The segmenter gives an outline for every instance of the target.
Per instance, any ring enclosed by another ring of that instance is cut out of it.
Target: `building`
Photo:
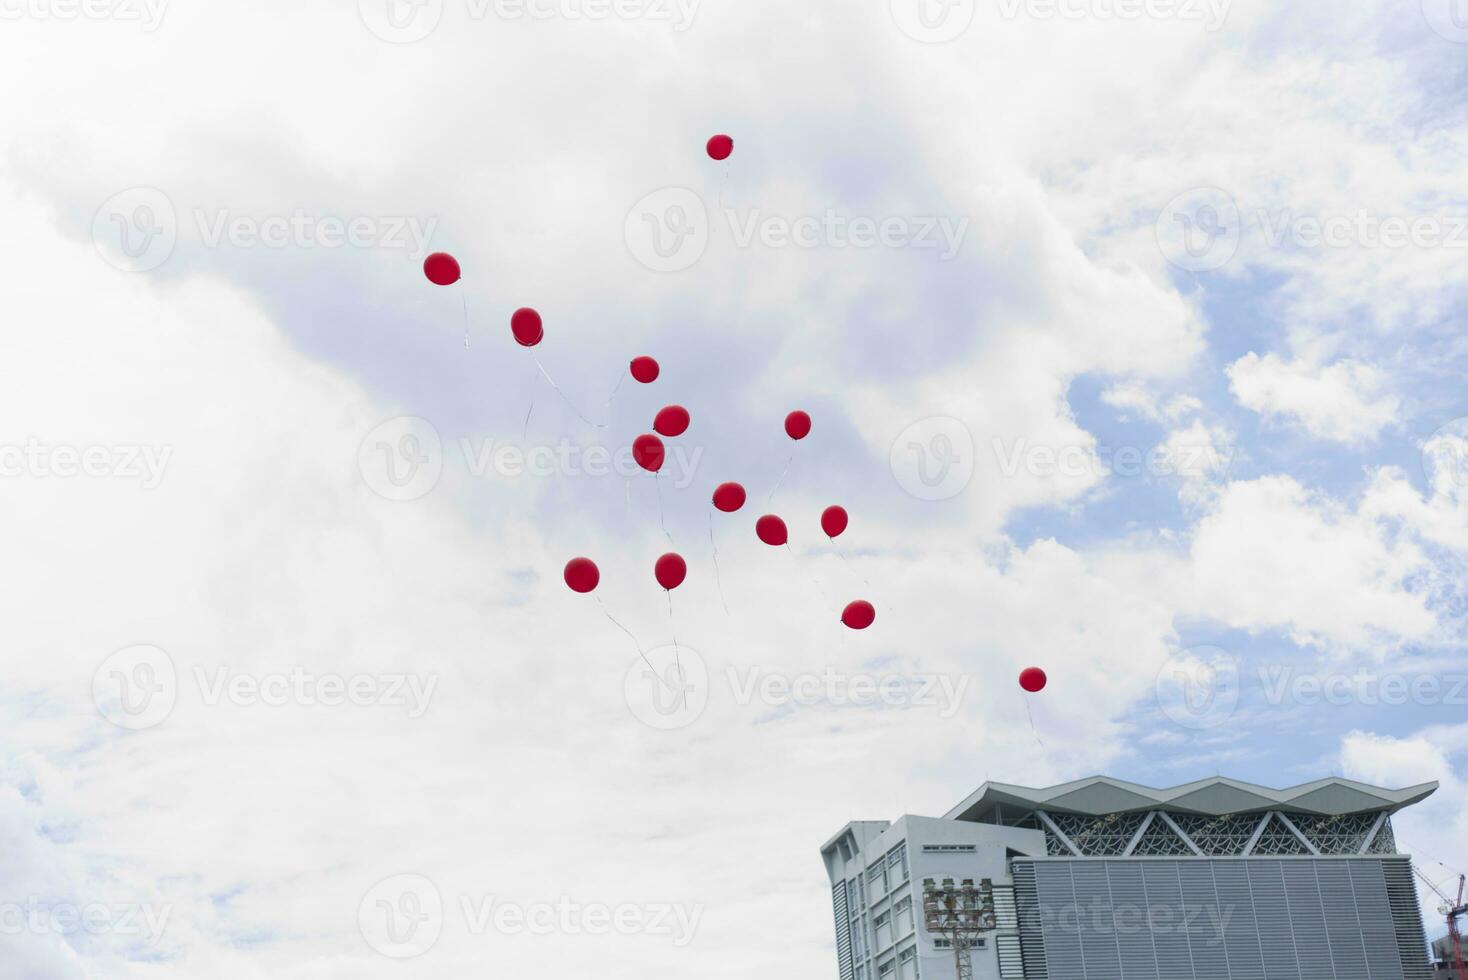
[[[1468,977],[1456,970],[1454,949],[1450,938],[1446,937],[1435,940],[1432,944],[1433,971],[1431,975],[1434,980],[1468,980]]]
[[[1101,776],[1045,789],[987,783],[942,817],[853,822],[821,848],[832,889],[840,980],[1236,980],[1431,980],[1433,974],[1409,857],[1398,853],[1390,816],[1436,791],[1436,782],[1393,791],[1333,777],[1282,791],[1219,777],[1160,791]]]

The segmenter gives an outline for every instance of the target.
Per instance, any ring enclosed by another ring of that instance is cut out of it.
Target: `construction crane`
[[[1444,901],[1439,907],[1439,912],[1446,917],[1453,959],[1450,965],[1456,972],[1458,978],[1468,978],[1468,970],[1465,970],[1465,961],[1462,938],[1458,923],[1459,917],[1468,916],[1468,904],[1464,904],[1465,881],[1468,877],[1462,874],[1458,875],[1458,887],[1456,899],[1451,897],[1422,871],[1414,865],[1413,870],[1426,885]]]
[[[982,935],[995,929],[997,924],[991,879],[982,879],[976,888],[973,879],[964,879],[956,886],[953,878],[944,878],[940,885],[930,878],[923,881],[923,905],[925,924],[928,932],[945,937],[950,943],[955,959],[955,980],[972,980],[972,965],[969,951],[978,944]]]

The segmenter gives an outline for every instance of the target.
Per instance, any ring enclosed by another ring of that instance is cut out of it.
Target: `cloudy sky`
[[[1220,773],[1282,787],[1336,773],[1395,787],[1435,779],[1442,790],[1398,821],[1398,838],[1435,879],[1468,864],[1468,397],[1463,315],[1468,266],[1468,14],[1456,0],[1150,0],[903,0],[795,5],[764,0],[0,0],[2,352],[0,359],[0,595],[10,672],[0,691],[0,933],[10,976],[29,978],[816,977],[833,970],[828,892],[816,848],[848,820],[941,814],[986,779],[1043,785],[1102,772],[1162,787]],[[656,480],[630,466],[626,447],[675,401],[694,419]],[[654,559],[672,549],[688,558],[688,581],[668,597],[653,580]],[[576,554],[601,566],[596,595],[570,593],[560,570]],[[544,315],[545,342],[518,348],[507,321],[527,304]],[[430,250],[456,254],[464,280],[438,289],[420,271]],[[749,488],[744,512],[710,517],[709,492],[726,479]],[[765,511],[788,520],[790,548],[761,545],[752,524]],[[839,611],[860,597],[878,609],[871,630],[845,630]],[[647,388],[624,376],[635,355],[655,355],[663,375]],[[781,422],[796,407],[814,417],[813,434],[795,445]],[[1015,678],[1029,664],[1049,672],[1049,688],[1026,699]],[[837,502],[852,526],[832,544],[817,519]],[[703,153],[719,131],[736,139],[725,164]]]

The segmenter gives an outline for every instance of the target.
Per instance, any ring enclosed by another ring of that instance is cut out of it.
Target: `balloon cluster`
[[[653,432],[639,435],[632,441],[632,459],[643,469],[657,475],[667,458],[663,438],[676,438],[688,432],[692,421],[687,408],[671,403],[657,412],[652,425]],[[533,308],[523,307],[511,314],[510,331],[517,344],[531,349],[544,339],[543,317]],[[565,564],[563,579],[573,593],[593,594],[600,582],[600,572],[594,561],[586,557],[575,557]],[[423,261],[424,276],[436,286],[449,286],[459,282],[463,274],[456,257],[444,252],[434,252]],[[659,557],[653,567],[656,583],[670,594],[684,582],[689,571],[684,557],[671,551]],[[761,542],[773,547],[788,547],[789,530],[784,520],[776,514],[764,514],[755,521],[755,534]],[[748,501],[745,488],[738,482],[725,482],[713,490],[712,507],[728,515],[740,511]],[[852,630],[866,630],[874,624],[877,610],[868,600],[854,600],[844,607],[839,621]],[[821,530],[833,541],[847,531],[850,517],[844,507],[833,505],[826,508],[820,518]],[[628,367],[634,381],[647,386],[658,380],[662,368],[652,356],[636,356]],[[784,418],[784,431],[796,443],[810,436],[813,421],[807,412],[795,409]],[[734,146],[732,137],[720,133],[707,140],[706,151],[710,159],[721,162],[730,159]],[[1024,692],[1037,693],[1048,685],[1044,670],[1031,666],[1020,674],[1019,683]]]

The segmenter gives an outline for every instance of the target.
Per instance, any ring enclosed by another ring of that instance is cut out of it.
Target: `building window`
[[[911,897],[906,897],[894,904],[893,912],[896,923],[896,932],[898,936],[906,936],[914,930],[914,923]]]
[[[887,912],[883,912],[875,917],[873,921],[876,947],[880,951],[892,945],[895,940],[892,932],[891,915]]]
[[[909,876],[906,847],[904,842],[893,849],[887,854],[886,858],[890,879],[894,884],[907,881]]]
[[[868,870],[866,879],[873,902],[887,893],[887,880],[885,863],[879,863]]]
[[[887,980],[893,977],[896,967],[896,960],[890,959],[879,965],[877,975],[883,980]]]
[[[899,972],[899,980],[917,980],[918,970],[915,947],[910,947],[899,952],[898,956]]]
[[[951,940],[944,938],[934,938],[933,943],[935,950],[948,950],[952,949],[952,944]],[[973,939],[972,949],[982,949],[986,948],[987,939],[981,937]]]

